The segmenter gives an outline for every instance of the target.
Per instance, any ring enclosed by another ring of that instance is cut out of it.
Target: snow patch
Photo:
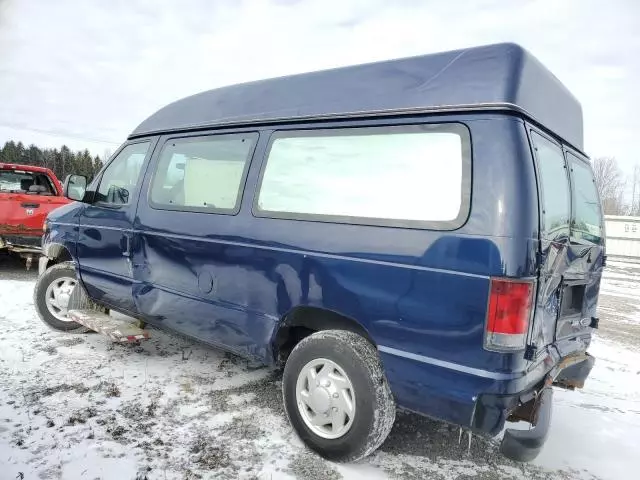
[[[557,392],[558,408],[548,444],[538,461],[539,465],[517,465],[499,456],[495,442],[474,437],[471,450],[457,443],[458,429],[415,415],[399,415],[387,441],[372,456],[348,465],[334,465],[308,451],[289,425],[282,406],[280,374],[190,341],[152,329],[152,339],[137,348],[111,344],[102,335],[74,335],[52,332],[37,318],[32,303],[33,281],[0,279],[0,448],[1,478],[14,479],[21,472],[27,480],[35,478],[176,479],[214,478],[293,479],[335,478],[376,480],[385,478],[416,479],[496,478],[513,479],[592,478],[592,472],[604,479],[634,478],[635,452],[640,451],[640,355],[600,335],[594,340],[591,351],[597,358],[596,367],[583,392]],[[603,281],[603,294],[620,294],[626,320],[631,324],[638,319],[637,309],[628,306],[637,300],[637,269],[626,268]],[[607,312],[601,312],[601,322],[607,322]]]

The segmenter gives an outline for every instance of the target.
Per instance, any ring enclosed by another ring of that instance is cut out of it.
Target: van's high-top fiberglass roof
[[[228,86],[200,93],[171,103],[148,118],[135,129],[130,138],[159,133],[211,127],[275,123],[294,120],[413,114],[441,111],[498,110],[519,112],[541,124],[578,149],[583,150],[583,123],[581,105],[559,80],[526,50],[516,44],[498,44],[281,77]]]

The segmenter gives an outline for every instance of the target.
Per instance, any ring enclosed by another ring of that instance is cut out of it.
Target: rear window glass
[[[568,157],[571,163],[573,182],[574,222],[573,227],[573,236],[595,243],[600,243],[602,235],[602,217],[600,203],[596,185],[591,168],[582,161],[570,153]]]
[[[27,183],[33,183],[33,177],[31,173],[12,170],[0,170],[0,192],[12,192],[16,193],[21,192],[26,192],[28,189]]]
[[[11,169],[12,170],[0,170],[0,193],[27,193],[35,195],[54,195],[56,192],[48,178],[45,174],[31,172]]]
[[[399,224],[415,222],[429,223],[434,227],[454,224],[467,215],[470,166],[468,136],[463,126],[422,126],[324,130],[312,132],[278,132],[270,147],[257,201],[257,211],[268,216],[369,224]]]
[[[563,235],[568,235],[571,206],[569,184],[563,152],[560,146],[532,131],[532,138],[538,164],[539,180],[542,201],[543,219],[543,231],[548,238],[556,238]]]

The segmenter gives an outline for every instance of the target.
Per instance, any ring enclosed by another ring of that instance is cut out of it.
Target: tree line
[[[103,165],[103,160],[98,156],[92,156],[90,152],[86,149],[81,151],[73,151],[64,144],[59,148],[46,148],[42,149],[34,145],[25,146],[22,142],[7,141],[0,151],[0,163],[10,163],[44,167],[51,169],[62,182],[68,174],[80,174],[86,176],[90,181],[98,172]]]
[[[636,165],[631,177],[626,178],[623,173],[614,157],[599,157],[592,160],[592,163],[596,185],[598,189],[605,215],[625,215],[640,216],[640,165]],[[630,192],[630,197],[626,194]]]

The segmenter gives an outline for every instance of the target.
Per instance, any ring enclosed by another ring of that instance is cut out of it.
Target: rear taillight
[[[525,346],[532,306],[533,292],[533,283],[526,281],[514,281],[506,279],[491,278],[487,317],[485,339],[485,348],[489,350],[504,351],[522,350]]]

